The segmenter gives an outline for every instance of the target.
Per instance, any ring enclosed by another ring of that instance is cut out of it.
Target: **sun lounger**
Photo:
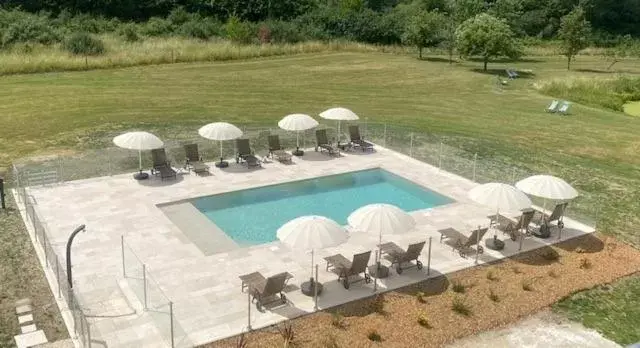
[[[318,151],[318,149],[327,151],[330,155],[339,154],[338,149],[329,143],[325,128],[320,130],[316,130],[316,144],[315,151]]]
[[[411,244],[408,247],[406,251],[391,241],[380,245],[381,252],[388,261],[391,261],[392,265],[396,263],[396,272],[400,275],[403,271],[403,269],[414,267],[418,269],[422,269],[422,264],[419,258],[426,242],[422,242]],[[407,263],[416,260],[416,264],[403,268],[403,263]]]
[[[164,147],[159,149],[155,149],[151,150],[153,161],[153,167],[151,171],[154,175],[160,174],[161,180],[163,180],[166,178],[176,178],[176,171],[171,167],[170,163],[167,159]]]
[[[359,131],[359,127],[356,125],[350,125],[349,128],[350,138],[351,142],[354,146],[359,147],[362,151],[369,150],[373,150],[373,144],[366,141],[362,139],[362,138]]]
[[[559,101],[557,100],[553,100],[549,106],[547,107],[546,111],[552,113],[559,111],[557,110],[559,106]]]
[[[476,252],[480,254],[484,253],[484,249],[479,243],[487,232],[488,228],[483,228],[474,230],[469,237],[467,237],[453,228],[449,228],[438,231],[441,233],[441,241],[446,237],[445,244],[450,245],[453,249],[451,250],[457,250],[461,257],[465,258],[470,250],[472,246],[477,244],[477,248]]]
[[[338,254],[324,258],[327,263],[326,269],[332,268],[333,272],[338,275],[338,282],[342,281],[344,288],[348,289],[351,283],[353,283],[364,280],[368,284],[371,280],[370,275],[366,273],[371,253],[371,251],[353,255],[353,261],[349,261],[347,258],[340,254]],[[351,276],[356,276],[362,273],[364,278],[356,280],[351,280]]]
[[[242,291],[247,288],[252,297],[252,301],[256,303],[256,307],[260,310],[263,305],[279,301],[286,305],[287,301],[284,291],[287,281],[293,277],[292,275],[287,272],[278,273],[266,279],[260,272],[254,272],[239,277],[242,283]]]
[[[563,217],[566,209],[568,205],[568,202],[564,202],[562,203],[558,203],[550,215],[540,211],[536,211],[532,221],[540,226],[539,230],[533,233],[536,237],[543,238],[547,238],[551,235],[550,226],[551,222],[557,222],[557,228],[564,228]]]
[[[510,79],[514,79],[520,76],[519,75],[515,70],[510,69],[506,69],[505,71]]]
[[[209,167],[203,162],[198,150],[198,144],[189,144],[184,146],[186,157],[186,167],[191,169],[197,174],[201,173],[208,172]]]
[[[569,113],[569,109],[571,104],[568,102],[566,101],[565,100],[557,111],[559,113],[563,114],[567,114]]]
[[[287,163],[292,161],[292,155],[288,153],[284,150],[280,144],[279,137],[278,135],[269,135],[268,138],[269,150],[269,154],[273,157],[277,158],[281,162],[287,162]]]
[[[236,162],[239,163],[244,160],[248,167],[257,166],[261,166],[261,162],[254,154],[250,146],[249,139],[236,139],[236,145],[238,153],[236,158]]]
[[[495,222],[497,228],[505,233],[510,235],[510,238],[514,241],[516,241],[518,236],[518,232],[524,229],[526,234],[529,234],[529,225],[534,217],[535,211],[533,210],[529,210],[522,213],[522,215],[515,220],[505,216],[501,215],[492,215],[488,217],[494,224]]]

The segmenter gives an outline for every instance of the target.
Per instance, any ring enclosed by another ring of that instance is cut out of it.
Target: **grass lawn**
[[[580,321],[587,327],[596,329],[612,340],[623,345],[629,345],[640,341],[640,296],[640,277],[635,276],[625,279],[611,285],[600,286],[594,289],[576,294],[559,302],[554,306],[555,310],[566,314],[570,319]]]
[[[493,157],[507,160],[528,170],[558,175],[569,181],[599,209],[598,229],[640,246],[639,220],[636,214],[640,209],[640,118],[575,103],[567,117],[544,112],[552,97],[539,94],[535,83],[550,79],[568,77],[602,77],[607,63],[603,58],[579,56],[573,66],[574,71],[567,73],[564,59],[555,57],[531,58],[515,63],[492,63],[488,68],[502,70],[506,67],[531,70],[532,74],[510,82],[502,91],[497,89],[495,76],[479,71],[481,63],[467,62],[450,65],[440,59],[420,60],[404,55],[350,52],[313,54],[244,61],[147,66],[122,69],[6,76],[0,79],[0,163],[0,172],[13,161],[24,156],[63,153],[109,146],[112,137],[119,132],[136,128],[149,130],[163,137],[191,134],[196,137],[196,129],[203,124],[219,120],[273,125],[286,114],[300,112],[314,115],[331,106],[345,106],[371,121],[387,122],[446,137],[446,143],[479,153],[480,160]],[[640,74],[640,61],[628,60],[617,64],[616,68],[631,74]],[[0,235],[5,235],[12,224],[1,223]],[[5,254],[10,245],[0,244],[0,254]]]

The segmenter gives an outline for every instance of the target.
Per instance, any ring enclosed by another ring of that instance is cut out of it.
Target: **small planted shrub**
[[[512,269],[515,274],[521,274],[523,273],[521,269],[517,266],[513,266]]]
[[[452,310],[457,313],[466,316],[470,316],[471,314],[471,310],[470,306],[466,303],[465,298],[457,296],[453,299],[452,304]]]
[[[466,292],[466,288],[464,284],[463,283],[458,281],[454,281],[451,285],[452,291],[458,293],[464,293]]]
[[[337,312],[332,313],[332,317],[331,322],[332,326],[337,327],[335,328],[343,329],[345,328],[344,317],[340,311],[335,311]]]
[[[373,330],[368,333],[367,338],[371,341],[376,342],[380,342],[382,341],[382,337],[381,336],[376,330]]]
[[[489,270],[486,275],[486,278],[491,281],[499,281],[499,279],[493,270]]]
[[[259,27],[258,32],[258,38],[261,44],[266,44],[271,42],[271,32],[270,27],[265,24],[263,24]]]
[[[559,258],[559,254],[554,250],[548,250],[541,255],[544,260],[551,262],[557,261]]]
[[[278,327],[278,330],[284,341],[285,347],[286,347],[293,342],[295,334],[291,322],[287,321]]]
[[[254,35],[255,32],[251,26],[251,24],[247,22],[241,21],[238,17],[232,16],[228,20],[224,27],[226,34],[227,38],[232,41],[237,43],[246,44],[250,43],[255,36]]]
[[[94,56],[103,54],[106,51],[104,43],[99,39],[87,33],[78,33],[71,36],[65,43],[65,49],[69,52],[75,55]]]
[[[586,258],[582,258],[580,261],[580,269],[588,269],[592,268],[592,264],[591,261]]]
[[[534,291],[533,284],[533,280],[531,279],[527,279],[529,280],[523,280],[522,285],[522,289],[526,291]]]
[[[119,33],[120,36],[127,42],[135,42],[140,40],[140,36],[136,27],[134,24],[129,23],[129,24],[124,25],[120,28]]]
[[[327,337],[326,335],[322,342],[322,347],[327,348],[339,348],[339,346],[336,337],[333,335],[328,335]]]
[[[500,300],[499,296],[495,293],[493,289],[490,289],[489,296],[490,300],[494,302],[499,302]]]
[[[585,249],[581,247],[577,247],[575,250],[575,252],[581,254],[581,253],[585,253]]]
[[[247,348],[248,346],[248,342],[244,333],[242,333],[238,338],[236,341],[235,347],[238,348]]]
[[[425,328],[429,328],[428,329],[432,328],[431,324],[430,324],[427,316],[425,315],[427,314],[422,314],[418,317],[417,321],[419,325]]]
[[[553,278],[558,278],[559,276],[559,275],[556,271],[552,269],[548,273],[549,276]]]
[[[418,291],[420,292],[417,292],[415,296],[416,296],[416,300],[420,303],[424,303],[428,302],[426,300],[425,294],[426,293]]]

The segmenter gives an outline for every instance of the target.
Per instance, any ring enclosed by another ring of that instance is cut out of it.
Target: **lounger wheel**
[[[365,273],[364,278],[366,284],[367,282],[367,284],[371,282],[371,277],[370,275]]]
[[[466,258],[466,255],[464,251],[463,250],[459,250],[459,254],[462,258]]]
[[[517,234],[515,232],[511,232],[513,233],[510,233],[510,238],[512,241],[516,241],[517,239]]]
[[[280,296],[282,303],[285,304],[287,303],[287,299],[285,295],[286,294],[282,294],[281,292]]]
[[[564,224],[563,221],[558,221],[557,225],[559,229],[563,229],[564,228]]]
[[[484,250],[485,249],[481,246],[479,244],[477,250],[478,254],[483,254]]]
[[[342,282],[345,289],[349,289],[350,283],[349,285],[349,280],[346,276],[345,278],[343,278]]]
[[[403,270],[400,264],[398,264],[396,268],[396,272],[399,274],[402,274]]]
[[[421,270],[423,266],[422,262],[418,260],[416,260],[416,265],[418,270]]]

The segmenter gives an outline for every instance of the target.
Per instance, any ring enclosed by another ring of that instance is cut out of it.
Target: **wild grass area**
[[[348,107],[370,122],[384,122],[443,137],[448,145],[460,147],[483,158],[497,158],[534,172],[550,173],[564,178],[575,186],[597,209],[598,230],[640,247],[637,213],[640,209],[640,150],[640,119],[578,99],[575,95],[553,90],[541,94],[537,87],[556,80],[601,79],[616,74],[606,70],[607,60],[597,56],[578,56],[571,71],[566,71],[566,61],[560,57],[527,57],[518,62],[490,62],[488,74],[481,71],[481,63],[466,61],[447,64],[447,57],[427,55],[423,61],[405,54],[384,54],[376,51],[384,48],[360,45],[353,48],[336,46],[336,52],[319,45],[318,52],[308,44],[286,46],[300,55],[235,61],[183,63],[99,70],[6,76],[0,79],[0,170],[24,156],[70,153],[111,146],[111,138],[120,132],[135,129],[152,131],[164,139],[186,134],[197,136],[197,128],[209,122],[223,121],[277,126],[277,121],[287,114],[299,112],[315,115],[332,105]],[[128,48],[101,58],[87,58],[89,63],[101,62],[103,68],[113,67],[110,62],[148,59],[149,64],[180,61],[178,57],[189,52],[198,57],[208,57],[199,51],[201,43],[179,39],[173,54],[166,51],[165,41],[145,41],[135,59],[130,57]],[[225,48],[232,59],[268,56],[254,53],[282,46],[240,47],[224,43],[208,43],[213,51]],[[7,276],[17,283],[5,283],[21,296],[25,286],[41,291],[48,290],[45,284],[36,285],[19,281],[28,272],[12,271]],[[553,98],[566,98],[573,102],[570,115],[546,114],[545,108]],[[522,71],[521,77],[500,88],[496,87],[496,73],[503,73],[506,67]],[[616,64],[616,70],[632,77],[640,73],[640,60],[627,59]],[[14,217],[7,223],[0,223],[0,236],[11,236],[14,228],[20,229],[20,221]],[[50,62],[72,59],[65,53],[52,53]],[[16,244],[0,243],[0,255],[6,255]],[[10,66],[7,56],[0,55],[0,70]],[[22,255],[21,260],[37,269],[35,261]],[[2,321],[8,323],[16,317],[11,311],[2,311],[9,316]],[[80,70],[85,62],[83,58],[72,58]],[[20,66],[21,54],[15,53],[14,67]],[[165,60],[153,61],[161,52]],[[13,296],[2,302],[12,304]],[[23,243],[27,234],[21,230]],[[5,332],[16,332],[11,326]]]
[[[554,307],[556,311],[566,314],[570,319],[582,322],[587,327],[595,329],[621,345],[628,345],[640,341],[640,299],[638,295],[640,291],[640,277],[636,276],[624,279],[614,284],[602,285],[588,291],[578,293],[557,303]]]

